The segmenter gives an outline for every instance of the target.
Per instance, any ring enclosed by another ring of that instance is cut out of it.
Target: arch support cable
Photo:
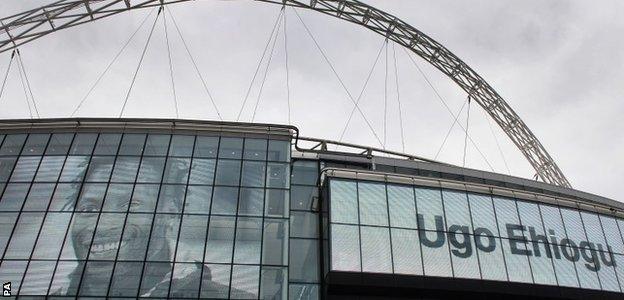
[[[395,16],[356,0],[315,0],[311,1],[293,0],[254,0],[263,2],[309,9],[363,26],[405,47],[418,55],[449,77],[459,86],[478,104],[487,111],[490,116],[503,130],[523,154],[536,171],[539,178],[548,183],[566,187],[572,187],[563,173],[538,139],[516,113],[488,83],[470,67],[440,43]],[[191,0],[144,0],[140,2],[117,0],[61,0],[49,5],[0,19],[0,53],[7,51],[53,32],[123,12],[128,10],[182,2]]]

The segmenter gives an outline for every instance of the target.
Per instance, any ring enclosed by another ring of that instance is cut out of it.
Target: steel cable
[[[400,91],[398,67],[396,54],[395,43],[392,44],[394,63],[395,75],[395,79],[397,98],[399,114],[400,128],[401,139],[402,147],[402,152],[405,153],[405,146],[404,127],[402,115],[402,106],[400,98]]]
[[[161,6],[157,14],[153,24],[144,47],[139,61],[137,67],[135,71],[130,85],[127,93],[121,110],[119,114],[119,118],[121,118],[122,117],[130,95],[135,82],[139,71],[146,53],[150,42],[153,35],[154,30],[161,12],[162,12],[163,7]]]
[[[9,63],[7,67],[7,70],[3,79],[2,85],[0,88],[0,101],[1,101],[4,90],[12,64],[16,52],[14,49],[13,51],[10,58]]]
[[[40,116],[36,101],[33,94],[29,79],[28,78],[24,63],[20,52],[18,48],[17,50],[18,68],[19,69],[20,67],[23,72],[26,83],[27,88],[31,98],[31,100],[33,103],[33,107],[35,111],[37,118],[40,118]]]
[[[288,116],[288,124],[291,124],[291,112],[290,89],[289,61],[288,46],[287,23],[287,13],[285,9],[283,17],[283,24],[284,44],[285,58],[286,82],[287,94]]]
[[[82,99],[78,105],[71,114],[71,118],[75,115],[97,86],[108,72],[112,66],[117,60],[125,50],[130,43],[146,22],[153,12],[154,10],[153,8],[145,17],[135,31],[131,35],[121,48],[116,54],[104,70],[98,77],[94,83],[93,83],[88,91]]]
[[[276,44],[281,26],[281,23],[280,23],[275,34],[275,37],[272,44],[270,53],[266,66],[262,80],[257,97],[256,104],[255,104],[251,120],[252,123],[254,121],[261,98],[263,90],[269,70],[272,60]],[[282,14],[282,18],[283,16],[285,14]]]
[[[175,84],[174,77],[174,73],[172,59],[170,44],[168,34],[168,30],[166,17],[166,13],[163,13],[163,26],[165,37],[166,44],[167,48],[169,68],[170,74],[174,104],[176,116],[176,118],[179,118],[179,113],[177,97]]]
[[[266,44],[263,52],[257,66],[249,86],[242,104],[236,119],[236,121],[239,121],[252,89],[254,83],[260,69],[265,56],[268,49],[273,38],[273,36],[278,25],[282,15],[284,12],[284,8],[283,6],[277,17],[272,30]]]
[[[223,121],[223,119],[218,108],[210,90],[209,90],[205,80],[201,73],[197,64],[188,46],[174,17],[172,12],[167,8],[166,9],[170,16],[173,23],[186,51],[193,66],[199,78],[202,83],[203,87],[207,94],[219,119]]]

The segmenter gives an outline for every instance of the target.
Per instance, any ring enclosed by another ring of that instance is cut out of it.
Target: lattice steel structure
[[[545,182],[566,187],[572,187],[563,173],[541,143],[517,114],[494,89],[478,74],[464,62],[440,43],[398,18],[381,10],[356,0],[311,0],[307,1],[287,0],[253,0],[264,2],[309,9],[363,26],[409,49],[445,74],[458,85],[491,116],[520,150],[536,171],[538,177]],[[0,19],[0,54],[59,30],[75,26],[130,10],[190,1],[192,0],[62,0],[42,7]]]

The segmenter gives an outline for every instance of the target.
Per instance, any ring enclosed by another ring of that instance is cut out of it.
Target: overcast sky
[[[624,2],[614,0],[587,1],[497,0],[460,1],[364,0],[370,4],[399,17],[443,44],[480,74],[505,98],[543,143],[575,188],[620,200],[624,199],[624,127],[621,116],[624,111],[624,17]],[[246,0],[201,0],[169,6],[224,119],[235,121],[280,7]],[[68,117],[123,44],[150,11],[139,10],[55,33],[22,47],[23,59],[41,117]],[[299,127],[303,135],[338,140],[353,105],[308,36],[293,11],[287,9],[286,18],[292,124]],[[434,159],[453,119],[400,47],[396,47],[400,98],[402,106],[406,152]],[[301,15],[334,65],[352,95],[358,95],[384,41],[381,37],[365,29],[315,12],[301,11]],[[163,23],[160,17],[124,112],[125,117],[176,117],[175,113]],[[148,20],[77,113],[83,117],[115,117],[119,114],[154,18],[153,13]],[[217,116],[169,18],[169,37],[180,118],[216,120]],[[494,126],[494,136],[482,110],[474,104],[471,108],[469,132],[496,172],[507,173],[506,161],[512,175],[528,178],[535,173],[501,130]],[[257,108],[256,122],[288,123],[288,113],[284,41],[281,28]],[[383,52],[360,102],[361,107],[380,139],[384,140],[384,82],[386,66]],[[390,43],[388,49],[387,148],[402,151],[393,51]],[[17,70],[13,67],[0,103],[0,118],[29,118],[29,113]],[[418,63],[443,98],[454,111],[458,111],[466,99],[465,93],[437,70],[418,59]],[[462,166],[464,133],[456,126],[437,159]],[[380,146],[361,116],[355,113],[343,141]],[[42,0],[1,0],[0,17],[41,6]],[[263,65],[242,113],[241,121],[251,121],[265,69]],[[472,145],[467,148],[466,166],[486,170],[490,169]],[[0,74],[5,75],[10,53],[1,53]],[[504,160],[496,145],[496,140],[501,144]],[[459,119],[466,124],[465,110]]]

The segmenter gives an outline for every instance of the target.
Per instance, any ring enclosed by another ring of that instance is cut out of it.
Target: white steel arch
[[[572,187],[563,173],[541,143],[515,112],[504,100],[486,81],[464,62],[442,45],[422,32],[398,18],[381,10],[356,0],[251,0],[309,9],[365,27],[409,49],[445,74],[464,90],[470,98],[478,103],[502,129],[523,154],[535,170],[539,178],[545,182],[566,187]],[[0,54],[59,30],[75,26],[130,10],[191,1],[195,0],[61,0],[45,6],[0,19]]]

